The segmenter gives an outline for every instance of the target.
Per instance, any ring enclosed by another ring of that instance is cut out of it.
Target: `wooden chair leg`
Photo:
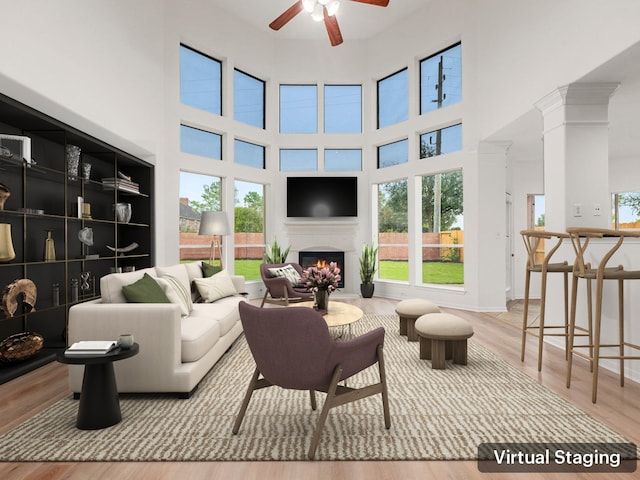
[[[575,322],[577,298],[577,291],[578,277],[574,275],[572,280],[571,303],[569,322],[569,340],[568,344],[567,367],[566,387],[570,388],[572,368],[573,353],[573,349],[575,338]],[[591,338],[589,338],[589,342],[591,343]]]
[[[317,408],[317,404],[315,392],[314,390],[310,390],[310,395],[311,407],[314,412]]]
[[[547,273],[543,265],[543,270],[541,273],[541,290],[540,309],[538,327],[538,371],[540,372],[542,368],[542,360],[544,339],[545,327],[545,315],[546,301],[547,279]]]
[[[233,434],[237,434],[239,430],[245,414],[253,393],[257,386],[260,373],[258,369],[256,368],[253,374],[252,378],[248,387],[240,409],[238,413],[232,430]]]
[[[521,355],[521,361],[524,361],[525,357],[526,339],[527,331],[529,300],[529,296],[530,282],[531,272],[527,267],[525,278],[524,303],[523,310],[522,332]]]
[[[333,401],[335,398],[338,385],[342,372],[342,366],[338,365],[335,370],[327,392],[326,398],[316,426],[308,453],[308,458],[313,461],[315,454],[324,425],[330,409],[334,406]]]
[[[264,305],[266,301],[267,297],[269,294],[268,288],[267,290],[265,287],[265,293],[262,299],[260,306],[261,309]]]
[[[381,392],[382,399],[383,409],[385,428],[390,429],[391,425],[389,405],[388,396],[388,392],[386,380],[386,375],[384,359],[383,348],[380,344],[377,349],[377,356],[378,360],[380,381],[382,388],[382,394]]]

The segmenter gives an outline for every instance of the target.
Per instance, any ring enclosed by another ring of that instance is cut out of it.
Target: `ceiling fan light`
[[[309,13],[312,13],[314,9],[315,3],[316,5],[316,0],[302,0],[303,9]]]
[[[317,3],[314,8],[312,13],[311,14],[312,19],[318,22],[322,21],[324,17],[324,8],[321,4]]]
[[[325,6],[332,0],[317,0],[321,5]]]
[[[340,6],[340,1],[338,0],[333,0],[328,3],[327,7],[327,13],[330,17],[336,14]]]

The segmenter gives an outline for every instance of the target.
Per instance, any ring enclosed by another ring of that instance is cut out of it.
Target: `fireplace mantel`
[[[352,220],[344,221],[336,220],[303,220],[299,221],[288,221],[283,223],[288,237],[292,252],[297,252],[305,250],[335,250],[347,252],[352,252],[356,250],[355,245],[355,241],[359,227],[358,221]]]

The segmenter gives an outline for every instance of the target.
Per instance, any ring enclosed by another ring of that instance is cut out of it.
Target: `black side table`
[[[126,359],[139,353],[139,345],[135,342],[131,348],[125,349],[118,347],[106,354],[96,355],[81,355],[67,356],[62,352],[57,354],[57,360],[62,363],[68,364],[85,365],[76,424],[77,428],[84,430],[93,430],[105,428],[121,422],[121,413],[113,365],[114,361]]]

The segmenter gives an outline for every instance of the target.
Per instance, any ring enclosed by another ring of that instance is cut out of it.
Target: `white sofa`
[[[100,281],[101,299],[74,305],[69,312],[69,344],[82,340],[116,340],[122,333],[132,333],[141,350],[136,356],[114,363],[118,392],[174,392],[185,398],[189,397],[204,376],[243,332],[237,304],[245,299],[240,295],[229,296],[210,303],[193,303],[193,308],[188,316],[181,316],[180,306],[176,303],[127,303],[121,287],[134,283],[148,273],[151,277],[174,276],[192,293],[192,281],[203,276],[199,262],[164,267],[154,267],[132,272],[105,275]],[[82,390],[83,366],[69,365],[69,384],[72,391],[76,394]],[[244,292],[244,276],[230,276],[236,291],[240,293]],[[198,296],[196,289],[192,297],[195,301]]]

